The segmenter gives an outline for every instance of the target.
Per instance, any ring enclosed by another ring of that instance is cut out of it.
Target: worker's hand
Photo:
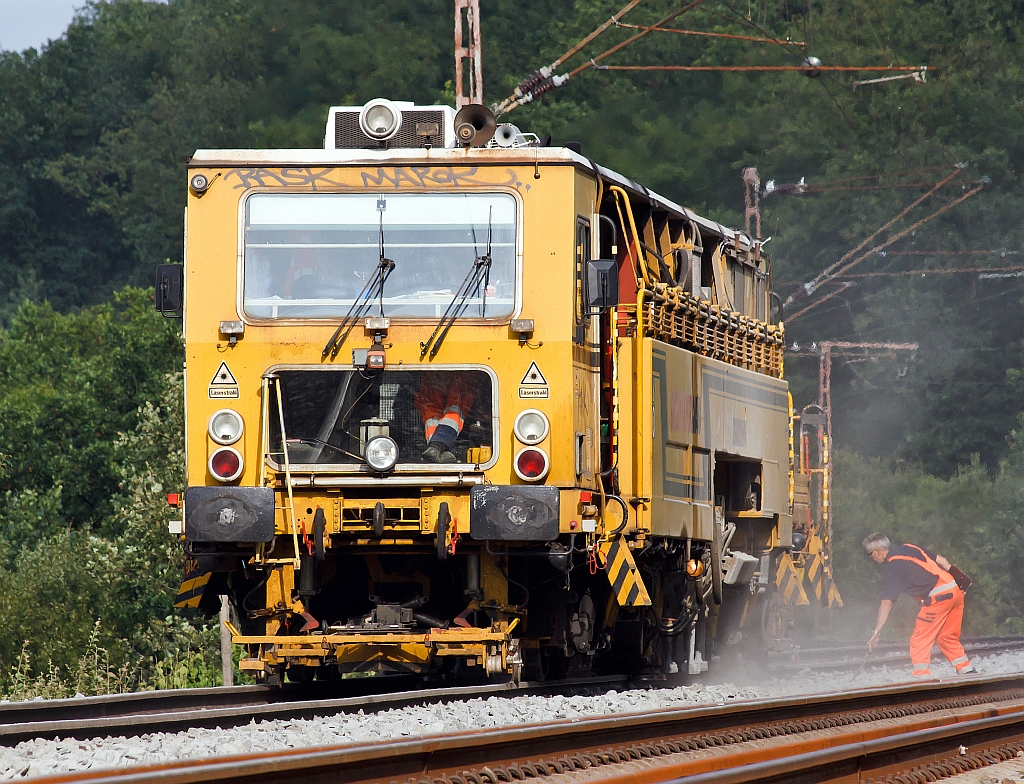
[[[941,568],[945,570],[949,569],[951,565],[949,561],[945,557],[941,555],[937,555],[935,559],[936,564]]]
[[[869,640],[867,645],[869,652],[872,652],[877,645],[880,640],[880,636],[878,631],[876,629]]]

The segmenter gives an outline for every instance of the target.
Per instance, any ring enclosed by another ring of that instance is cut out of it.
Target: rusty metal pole
[[[822,457],[822,529],[820,533],[823,543],[823,556],[825,560],[824,580],[826,592],[832,577],[832,560],[831,541],[833,517],[831,511],[831,492],[832,488],[831,469],[833,445],[832,438],[831,397],[831,380],[832,350],[856,349],[864,352],[868,356],[875,354],[892,354],[897,351],[916,351],[919,344],[911,343],[824,341],[819,344],[819,405],[822,409],[825,417],[824,432],[819,427],[819,447]]]
[[[817,428],[818,455],[821,472],[820,481],[820,507],[818,535],[821,537],[823,545],[823,557],[827,566],[830,562],[831,551],[830,544],[831,516],[830,502],[831,480],[831,351],[833,344],[829,342],[821,342],[819,346],[819,397],[818,404],[824,416],[824,423]]]
[[[455,80],[456,108],[460,109],[467,104],[483,104],[481,38],[479,0],[455,0]]]
[[[742,177],[744,185],[745,217],[745,228],[747,235],[761,239],[761,220],[759,208],[759,197],[760,181],[757,169],[753,167],[743,168]],[[751,217],[755,218],[755,234],[751,236]]]
[[[227,595],[220,595],[221,602],[219,615],[222,676],[222,686],[233,686],[233,667],[231,637],[227,624],[230,620],[230,605]]]

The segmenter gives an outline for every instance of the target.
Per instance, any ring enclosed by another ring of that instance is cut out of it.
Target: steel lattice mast
[[[468,104],[483,104],[482,62],[479,0],[455,0],[455,80],[456,108],[460,109]]]

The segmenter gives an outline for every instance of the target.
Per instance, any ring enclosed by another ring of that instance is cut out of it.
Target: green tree
[[[180,368],[182,359],[178,322],[162,318],[152,310],[152,295],[137,289],[124,289],[110,302],[73,314],[61,314],[48,305],[22,304],[8,329],[0,332],[0,450],[7,456],[0,486],[5,494],[0,509],[0,521],[7,521],[7,509],[22,517],[44,511],[50,526],[95,524],[108,515],[118,479],[115,445],[119,436],[135,427],[139,407],[159,398],[165,375]]]

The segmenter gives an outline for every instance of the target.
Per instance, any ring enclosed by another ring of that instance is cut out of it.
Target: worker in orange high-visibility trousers
[[[475,389],[468,375],[464,373],[449,374],[439,373],[425,373],[414,399],[414,406],[422,418],[427,446],[421,456],[424,463],[457,463],[458,459],[452,450],[462,429],[469,409],[473,404]],[[455,375],[454,380],[450,379],[449,375]]]
[[[879,564],[885,564],[882,595],[875,628],[868,642],[868,648],[871,652],[878,643],[880,633],[895,601],[902,593],[906,593],[922,604],[910,642],[910,651],[914,678],[930,677],[930,657],[933,644],[937,645],[959,674],[977,673],[960,641],[964,604],[964,594],[949,571],[951,565],[947,559],[910,543],[893,548],[888,537],[880,533],[873,533],[864,539],[862,543],[870,557]]]

